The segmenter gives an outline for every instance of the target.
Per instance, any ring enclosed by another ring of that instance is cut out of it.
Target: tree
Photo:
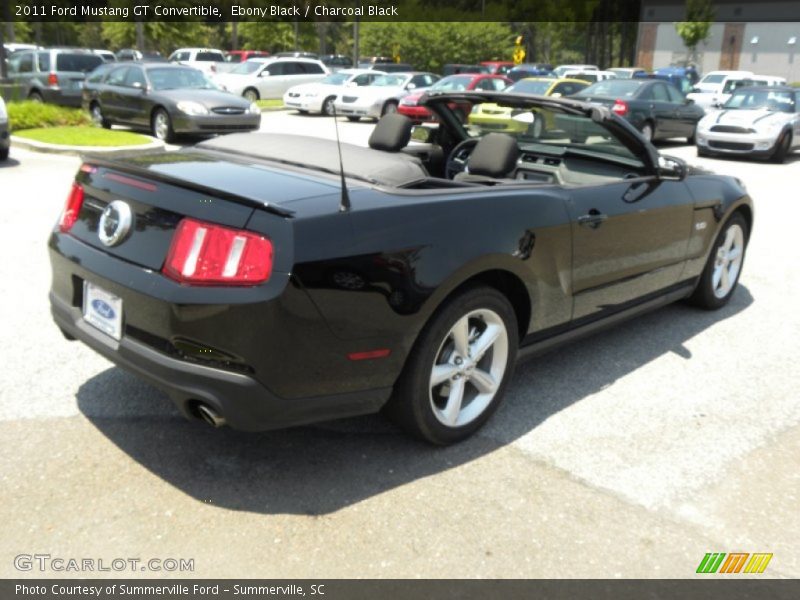
[[[714,18],[714,11],[710,0],[687,0],[686,5],[686,15],[687,21],[683,22],[677,22],[675,26],[677,33],[682,39],[684,44],[687,49],[687,64],[690,62],[696,62],[696,49],[699,44],[706,41],[710,34],[711,25]]]

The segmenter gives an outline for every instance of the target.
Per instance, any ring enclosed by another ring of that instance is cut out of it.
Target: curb
[[[105,147],[87,146],[77,146],[59,145],[36,141],[12,135],[11,140],[13,146],[36,152],[57,154],[79,156],[86,154],[90,154],[107,156],[126,155],[151,152],[161,150],[165,150],[165,144],[157,139],[145,144],[130,146]]]

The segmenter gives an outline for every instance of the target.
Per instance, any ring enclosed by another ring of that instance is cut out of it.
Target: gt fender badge
[[[698,232],[699,231],[706,229],[707,225],[707,223],[705,222],[699,222],[695,224],[695,228]]]
[[[115,200],[108,204],[104,210],[100,218],[98,228],[98,237],[103,244],[108,247],[114,246],[122,241],[131,229],[133,217],[131,209],[129,205],[123,201],[119,200]]]

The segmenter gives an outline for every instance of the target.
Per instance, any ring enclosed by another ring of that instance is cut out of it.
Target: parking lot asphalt
[[[678,303],[520,365],[501,409],[475,439],[441,450],[412,441],[376,416],[261,434],[216,430],[183,420],[162,393],[117,368],[82,345],[65,341],[50,320],[47,298],[50,276],[45,243],[80,160],[12,149],[10,161],[0,167],[0,233],[3,329],[0,446],[4,500],[0,505],[0,577],[84,576],[88,573],[20,572],[13,567],[15,555],[41,553],[68,558],[194,558],[192,573],[154,573],[160,576],[236,577],[691,577],[706,552],[773,552],[766,576],[800,577],[800,486],[799,317],[800,277],[796,209],[800,154],[784,165],[738,160],[697,159],[693,147],[667,142],[660,151],[743,179],[756,203],[755,225],[739,288],[729,307],[708,313]],[[335,137],[332,119],[279,112],[264,114],[262,130]],[[341,140],[365,144],[372,125],[339,121]],[[89,576],[153,576],[152,572],[93,573]]]

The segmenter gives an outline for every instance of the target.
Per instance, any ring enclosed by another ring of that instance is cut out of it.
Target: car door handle
[[[597,209],[593,209],[588,212],[590,213],[578,217],[577,221],[579,225],[589,227],[595,229],[599,227],[608,217],[606,214],[601,214]]]

